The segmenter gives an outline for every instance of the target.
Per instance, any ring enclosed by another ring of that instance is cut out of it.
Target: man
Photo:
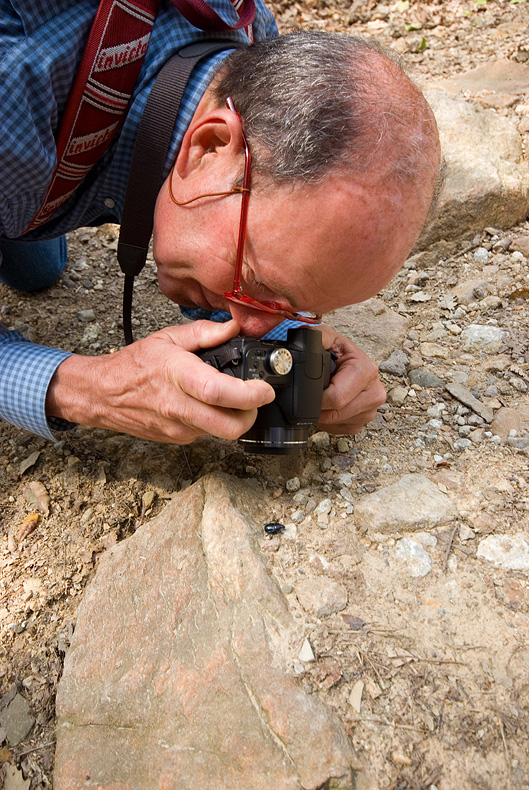
[[[243,291],[259,302],[272,302],[284,312],[313,311],[320,313],[369,298],[386,285],[405,260],[425,221],[434,191],[439,160],[439,144],[433,115],[420,93],[396,65],[371,44],[355,39],[314,33],[268,40],[276,34],[268,11],[260,4],[254,28],[257,43],[251,48],[209,59],[190,79],[166,168],[171,168],[157,199],[153,238],[161,291],[184,307],[231,313],[233,320],[222,324],[206,321],[164,329],[111,355],[92,358],[44,349],[38,375],[32,375],[35,349],[11,333],[0,334],[0,415],[51,439],[56,418],[160,441],[187,443],[204,433],[234,440],[251,427],[258,407],[273,400],[274,392],[264,381],[240,381],[211,369],[193,354],[197,349],[220,344],[239,333],[262,337],[282,323],[282,314],[264,312],[225,297],[232,287],[237,250],[245,133],[252,151],[252,190],[249,199],[242,282]],[[120,220],[124,187],[141,104],[161,64],[185,42],[201,37],[167,3],[157,20],[133,102],[116,146],[106,154],[95,176],[42,229],[29,233],[26,239],[53,237],[80,225]],[[324,395],[320,426],[334,433],[354,433],[371,419],[385,396],[374,365],[354,344],[323,325],[324,344],[338,355],[338,369]],[[39,207],[51,165],[41,157],[31,169],[39,188],[30,193],[19,178],[1,212],[3,235],[16,238]],[[32,34],[38,39],[59,40],[69,53],[81,52],[95,8],[93,0],[76,4],[75,43],[65,39],[55,13]],[[63,106],[74,68],[63,81],[64,63],[37,68],[39,88]],[[7,51],[13,65],[30,54]],[[218,9],[228,6],[227,0],[216,0]],[[41,136],[51,137],[49,124]]]

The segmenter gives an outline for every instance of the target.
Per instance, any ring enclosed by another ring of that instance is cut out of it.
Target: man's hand
[[[191,443],[200,435],[208,434],[227,439],[236,439],[252,427],[257,414],[257,408],[272,401],[275,396],[273,388],[261,380],[246,381],[226,375],[206,364],[192,352],[221,344],[238,335],[239,325],[234,321],[221,324],[208,321],[196,321],[191,324],[166,328],[128,346],[115,353],[97,357],[71,356],[61,363],[51,381],[46,400],[46,413],[88,426],[105,428],[151,440],[181,444]]]
[[[350,340],[340,335],[329,326],[324,325],[321,328],[323,346],[337,355],[337,369],[331,380],[329,387],[324,391],[323,396],[319,427],[330,433],[354,435],[360,431],[365,424],[374,419],[378,407],[386,401],[385,390],[378,377],[378,369],[375,363]]]

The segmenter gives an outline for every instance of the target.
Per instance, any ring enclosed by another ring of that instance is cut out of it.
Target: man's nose
[[[281,316],[259,311],[232,303],[230,303],[229,307],[232,317],[240,324],[240,335],[257,338],[261,338],[285,319]]]

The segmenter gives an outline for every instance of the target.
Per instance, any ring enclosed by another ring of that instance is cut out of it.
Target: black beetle
[[[282,532],[285,530],[285,526],[278,522],[270,522],[265,524],[264,528],[267,534],[274,535]]]

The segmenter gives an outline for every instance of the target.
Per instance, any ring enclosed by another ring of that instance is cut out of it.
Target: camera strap
[[[188,45],[183,48],[164,64],[156,79],[146,103],[139,126],[132,158],[123,209],[117,252],[118,262],[125,275],[123,302],[123,326],[126,344],[131,344],[133,340],[131,317],[134,278],[142,269],[145,264],[153,227],[155,203],[162,184],[162,179],[173,130],[186,84],[196,64],[204,58],[223,50],[238,48],[247,45],[227,39],[202,41]]]

